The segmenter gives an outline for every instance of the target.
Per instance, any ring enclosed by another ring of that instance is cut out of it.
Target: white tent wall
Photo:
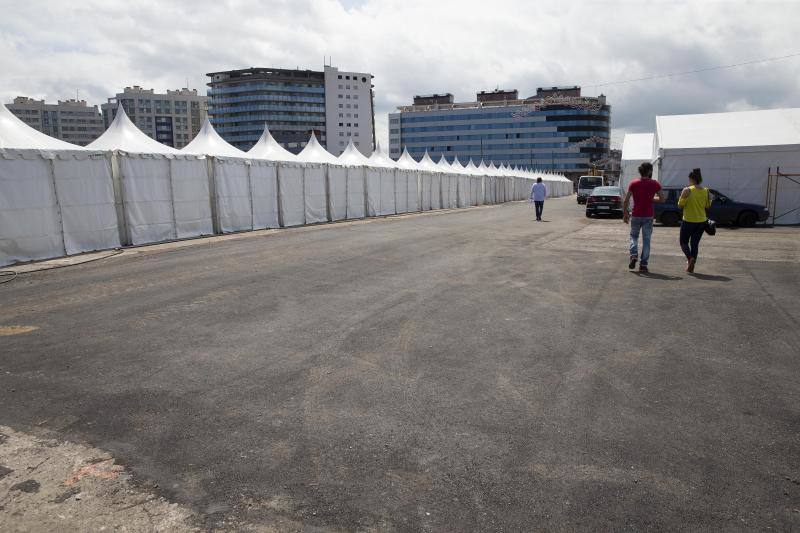
[[[458,182],[458,190],[457,207],[466,207],[470,205],[469,198],[470,194],[469,176],[463,174],[459,174],[457,178]]]
[[[419,171],[420,188],[421,208],[422,211],[431,210],[432,206],[431,200],[432,196],[432,174],[429,172]]]
[[[111,170],[110,154],[77,152],[73,153],[59,152],[51,161],[57,199],[59,206],[62,224],[65,249],[67,255],[90,251],[120,247],[120,237]]]
[[[118,157],[124,210],[129,243],[136,245],[177,239],[175,221],[174,204],[170,174],[170,160],[159,154],[131,154],[119,153]]]
[[[445,207],[448,208],[453,209],[458,207],[458,174],[443,174],[447,177],[446,200]]]
[[[281,222],[284,227],[288,227],[297,226],[305,224],[305,209],[304,188],[303,184],[304,178],[304,168],[303,164],[290,162],[279,162],[277,165],[277,171],[279,187],[279,201],[281,217]]]
[[[347,167],[347,208],[346,219],[353,219],[364,218],[366,215],[366,176],[367,168],[362,166]]]
[[[395,196],[396,183],[395,182],[395,169],[389,168],[379,168],[378,170],[380,177],[380,192],[379,196],[380,202],[378,212],[379,215],[390,215],[396,213]]]
[[[250,164],[247,160],[235,158],[213,158],[213,165],[216,187],[216,197],[220,229],[224,233],[252,230],[254,226],[252,188],[250,181]]]
[[[303,188],[305,212],[305,224],[319,223],[328,221],[326,176],[327,170],[325,164],[317,163],[303,163]]]
[[[767,185],[770,168],[774,172],[778,166],[783,173],[800,173],[800,151],[793,147],[773,147],[769,150],[745,151],[741,148],[735,152],[723,153],[718,150],[705,152],[685,150],[662,150],[659,162],[659,179],[663,187],[683,187],[687,185],[688,175],[694,168],[701,168],[704,186],[717,190],[737,201],[770,206],[780,218],[776,219],[775,224],[800,224],[800,210],[780,216],[800,206],[800,186],[787,179],[781,179],[778,186],[777,203],[773,206],[767,198]]]
[[[366,187],[367,207],[367,216],[370,217],[379,216],[381,211],[381,176],[380,169],[375,167],[367,167],[366,172],[366,178],[365,183]]]
[[[209,183],[207,172],[207,163],[205,159],[193,157],[176,157],[169,160],[172,188],[177,238],[188,238],[213,234],[214,232]]]
[[[406,204],[407,212],[417,212],[421,210],[420,199],[419,176],[419,172],[414,170],[406,170],[398,169],[397,172],[405,175],[407,196],[406,197]]]
[[[395,212],[399,214],[406,213],[409,211],[408,205],[409,187],[409,174],[401,169],[394,169],[395,183]]]
[[[431,200],[430,198],[431,205],[431,209],[441,209],[443,204],[442,203],[442,175],[438,173],[431,172]]]
[[[61,256],[66,253],[56,197],[53,183],[51,162],[37,154],[29,154],[24,158],[18,154],[6,156],[0,151],[0,232],[0,266],[17,262]]]
[[[250,169],[250,180],[254,229],[280,228],[279,219],[277,184],[277,167],[275,162],[267,161],[251,160]]]
[[[347,218],[348,206],[348,180],[347,178],[348,172],[346,167],[335,165],[326,165],[328,175],[327,175],[329,195],[329,205],[330,217],[332,221],[343,220]]]

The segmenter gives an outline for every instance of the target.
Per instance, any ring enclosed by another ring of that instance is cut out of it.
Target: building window
[[[341,103],[338,104],[339,108],[343,108],[343,104]]]
[[[351,123],[347,123],[347,127],[351,127]]]
[[[345,78],[346,80],[350,80],[350,76],[348,74]]]
[[[354,107],[356,109],[358,109],[358,104],[354,104],[353,108]]]
[[[356,137],[360,136],[359,135],[359,132],[355,132],[354,135]]]
[[[358,127],[358,123],[354,123],[354,127]]]
[[[343,88],[342,84],[340,84],[339,83],[338,88],[341,89]]]
[[[344,132],[339,132],[339,136],[341,137],[344,136]]]
[[[343,123],[338,123],[339,127],[342,127],[343,125]]]
[[[354,116],[354,118],[358,118],[358,113],[356,113],[352,116]]]
[[[342,118],[343,117],[343,113],[339,113],[339,118]]]
[[[362,77],[362,82],[366,83],[367,80],[366,77]]]
[[[353,94],[353,99],[358,99],[358,95],[356,93],[354,96]]]
[[[355,141],[357,142],[354,142],[355,146],[360,146],[360,142],[359,141]]]
[[[351,104],[346,104],[346,108],[349,108],[347,109],[351,108]]]
[[[343,97],[342,93],[341,95],[340,93],[338,96],[339,99],[342,99]]]
[[[345,98],[347,99],[351,99],[351,95],[347,94]],[[340,96],[341,98],[341,95]]]
[[[342,79],[342,75],[338,75],[338,79]]]

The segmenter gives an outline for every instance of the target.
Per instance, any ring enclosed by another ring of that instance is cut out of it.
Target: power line
[[[655,75],[644,77],[625,80],[615,81],[596,84],[585,84],[584,86],[588,88],[596,88],[645,81],[668,78],[678,76],[689,75],[711,71],[727,69],[756,64],[776,61],[788,59],[800,56],[800,52],[787,55],[753,60],[732,64],[709,67],[687,71],[672,73]]]

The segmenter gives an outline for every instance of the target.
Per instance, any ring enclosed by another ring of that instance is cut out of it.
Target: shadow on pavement
[[[648,272],[630,271],[633,273],[641,277],[649,278],[668,281],[672,281],[681,280],[681,277],[671,276],[652,272]]]
[[[688,275],[701,280],[710,281],[716,281],[727,282],[732,281],[732,278],[726,276],[716,275],[703,274],[699,273],[692,273]]]

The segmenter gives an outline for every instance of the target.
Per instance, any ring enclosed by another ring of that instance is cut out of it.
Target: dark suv
[[[749,227],[766,220],[769,214],[768,209],[762,205],[738,202],[712,189],[708,189],[712,197],[712,204],[708,212],[709,218],[721,224],[730,223],[745,227]],[[668,226],[678,225],[682,217],[682,210],[677,203],[682,190],[678,188],[664,188],[665,203],[654,203],[654,217],[656,221]]]

